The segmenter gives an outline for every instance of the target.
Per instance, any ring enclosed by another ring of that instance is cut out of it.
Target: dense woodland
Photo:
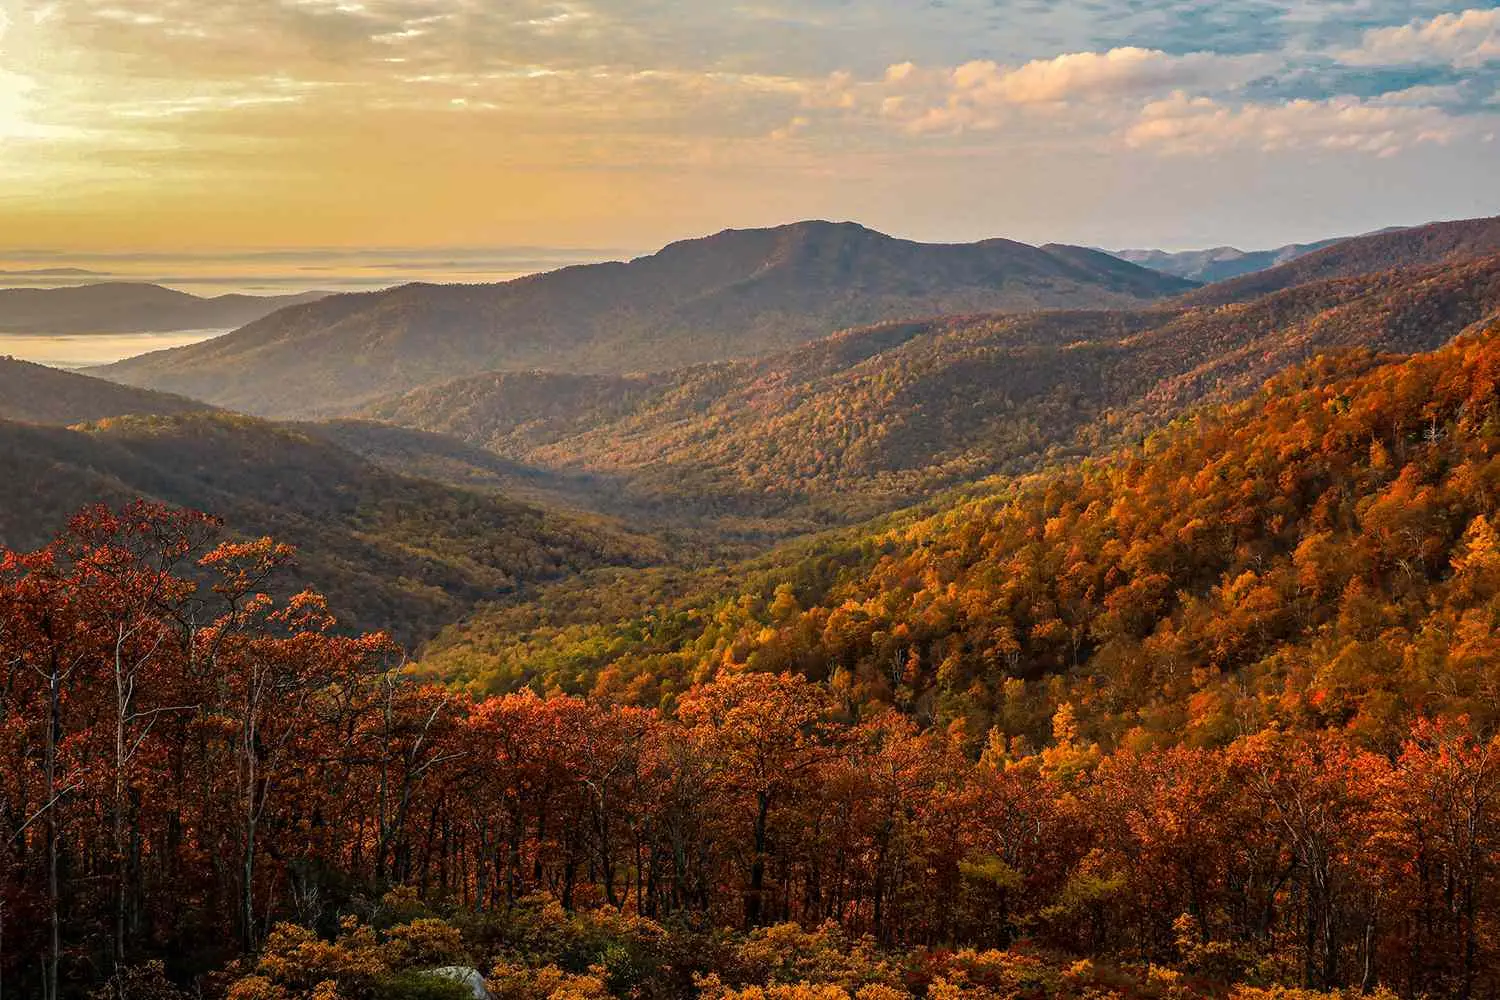
[[[1491,513],[1492,391],[1485,374],[1500,349],[1494,329],[1441,351],[1382,366],[1369,354],[1324,360],[1284,377],[1244,404],[1198,412],[1128,451],[1072,469],[996,484],[997,492],[923,517],[905,514],[884,530],[846,532],[770,561],[725,592],[711,572],[673,601],[650,603],[627,616],[601,595],[593,603],[608,609],[595,621],[565,586],[524,608],[503,608],[449,631],[435,643],[427,662],[447,675],[475,678],[483,691],[523,685],[651,702],[702,676],[701,664],[797,669],[942,722],[970,716],[981,731],[1007,712],[1014,681],[1045,689],[1076,673],[1079,698],[1109,710],[1111,740],[1139,726],[1172,734],[1188,723],[1188,702],[1232,728],[1237,707],[1281,696],[1288,670],[1353,655],[1319,716],[1347,722],[1332,710],[1381,714],[1380,698],[1399,703],[1409,695],[1398,686],[1407,644],[1432,643],[1426,683],[1463,676],[1433,602],[1450,615],[1443,575],[1472,530],[1482,539]],[[1036,704],[1012,736],[1045,737],[1052,706]]]
[[[0,421],[0,534],[15,549],[42,544],[55,532],[61,513],[101,500],[119,506],[142,496],[224,517],[241,539],[271,535],[300,549],[297,564],[287,570],[283,590],[316,583],[354,626],[390,628],[402,642],[415,644],[483,600],[493,600],[531,584],[601,565],[639,565],[660,558],[658,542],[606,518],[535,507],[494,493],[453,487],[394,473],[306,429],[283,427],[235,414],[199,412],[161,416],[124,416],[61,427]]]
[[[1117,456],[995,487],[994,493],[761,560],[757,588],[718,591],[711,570],[676,579],[680,602],[618,625],[553,630],[551,651],[479,646],[480,624],[421,668],[474,671],[476,693],[419,682],[387,637],[339,632],[318,596],[263,597],[293,554],[272,541],[222,541],[216,521],[147,504],[85,510],[57,542],[0,566],[0,843],[4,843],[4,987],[23,996],[174,996],[178,989],[249,1000],[450,995],[420,969],[473,963],[503,997],[948,998],[1293,996],[1280,987],[1485,998],[1500,990],[1500,780],[1494,626],[1499,607],[1500,328],[1425,356],[1324,359],[1275,381],[1249,403],[1199,412]]]
[[[885,325],[843,333],[781,355],[644,376],[574,376],[551,373],[492,373],[425,388],[369,407],[369,417],[458,438],[507,458],[563,474],[607,477],[640,504],[663,501],[780,520],[795,528],[846,523],[900,507],[986,475],[1015,474],[1136,440],[1192,404],[1241,398],[1284,369],[1325,352],[1355,347],[1404,352],[1431,350],[1500,309],[1500,256],[1450,266],[1389,271],[1298,286],[1241,304],[1127,311],[984,315]]]
[[[1499,227],[1485,219],[1351,240],[1184,298],[1136,305],[1182,286],[1086,250],[1001,243],[931,250],[852,227],[807,226],[685,243],[639,262],[501,286],[337,298],[283,313],[207,354],[262,336],[426,331],[432,357],[472,369],[469,306],[499,325],[565,291],[606,281],[614,301],[674,300],[664,286],[707,289],[681,316],[745,322],[735,351],[685,325],[633,348],[713,362],[643,375],[588,366],[622,331],[581,331],[571,370],[486,372],[366,405],[369,387],[437,376],[397,366],[324,403],[360,419],[283,425],[15,362],[0,363],[0,997],[64,1000],[459,1000],[472,990],[433,969],[472,969],[501,1000],[1287,1000],[1500,998],[1500,286]],[[846,331],[780,354],[835,321],[926,303],[969,303],[995,266],[1000,294],[1129,297],[1132,308],[914,318]],[[909,268],[905,307],[877,294]],[[804,329],[778,320],[822,295]]]
[[[1024,756],[992,736],[976,761],[962,724],[933,728],[797,675],[731,670],[686,694],[667,712],[524,694],[479,700],[398,680],[394,649],[383,637],[337,638],[312,594],[278,606],[253,594],[287,552],[269,543],[205,548],[206,520],[143,507],[85,512],[58,545],[5,563],[6,975],[38,996],[157,957],[175,980],[226,967],[201,981],[236,998],[424,995],[399,973],[416,964],[483,959],[501,996],[665,995],[690,982],[706,994],[793,983],[820,996],[948,996],[1195,996],[1223,981],[1373,987],[1480,997],[1494,990],[1495,810],[1500,745],[1476,738],[1467,717],[1413,721],[1380,752],[1351,730],[1277,727],[1212,745],[1102,750],[1070,703],[1055,711],[1047,746]],[[221,580],[206,599],[172,572],[186,559],[212,567]],[[377,904],[383,886],[407,887]]]

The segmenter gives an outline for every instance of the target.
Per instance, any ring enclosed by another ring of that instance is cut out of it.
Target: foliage
[[[1353,348],[1406,352],[1433,349],[1500,308],[1500,256],[1435,269],[1378,273],[1295,287],[1244,304],[1135,311],[962,316],[854,330],[761,359],[699,366],[646,376],[588,377],[542,372],[501,372],[461,378],[376,404],[367,413],[378,419],[455,437],[504,457],[567,476],[596,476],[637,505],[664,504],[697,514],[730,512],[770,519],[802,530],[867,518],[988,475],[1024,473],[1066,459],[1100,454],[1117,445],[1136,442],[1190,405],[1241,399],[1267,379],[1322,352]]]
[[[326,941],[307,928],[288,923],[278,924],[269,935],[251,973],[228,983],[225,1000],[471,1000],[472,994],[465,984],[427,973],[431,968],[450,965],[465,953],[458,931],[440,920],[425,918],[378,932],[351,916],[343,919],[336,940]]]
[[[936,997],[1193,996],[1183,976],[1329,989],[1387,983],[1404,994],[1481,994],[1500,984],[1500,736],[1468,715],[1390,721],[1371,752],[1365,727],[1275,726],[1210,747],[1102,747],[1085,741],[1086,714],[1056,710],[1047,745],[972,753],[963,725],[927,727],[798,674],[731,670],[684,693],[671,713],[525,693],[479,700],[401,680],[385,636],[340,637],[316,594],[277,604],[259,590],[291,552],[271,542],[210,544],[212,520],[138,504],[122,512],[90,509],[49,549],[6,556],[0,576],[0,753],[5,811],[6,976],[24,990],[109,969],[123,983],[132,965],[161,955],[174,982],[194,979],[239,953],[255,956],[224,987],[231,1000],[323,1000],[442,991],[405,975],[452,963],[487,962],[495,990],[507,997],[674,997],[699,992],[896,998],[914,987]],[[1466,531],[1457,587],[1486,594],[1492,554],[1481,530]],[[194,564],[220,581],[206,593],[181,572]]]
[[[1204,411],[1151,438],[1140,450],[1014,483],[993,495],[829,540],[821,550],[715,592],[712,582],[670,604],[550,626],[545,606],[526,628],[522,608],[475,621],[435,642],[430,670],[496,690],[522,683],[650,704],[720,670],[795,671],[831,684],[851,705],[889,705],[938,726],[961,725],[970,753],[990,746],[1001,765],[1045,746],[1052,771],[1087,766],[1095,750],[1170,744],[1219,745],[1267,724],[1342,728],[1380,748],[1417,713],[1469,714],[1485,726],[1495,723],[1489,628],[1499,580],[1492,578],[1500,429],[1491,377],[1500,356],[1500,332],[1490,330],[1431,355],[1374,366],[1368,358],[1321,360],[1272,384],[1244,405]],[[1066,740],[1055,732],[1062,706],[1072,715]],[[492,643],[487,621],[508,626]]]
[[[1323,358],[1270,384],[1249,403],[1197,412],[1128,451],[807,543],[751,564],[556,587],[549,606],[496,612],[524,634],[495,645],[502,665],[469,689],[424,683],[385,634],[344,635],[321,595],[277,586],[295,551],[271,539],[220,541],[216,519],[143,502],[86,508],[49,546],[0,553],[0,981],[14,993],[55,997],[186,991],[234,1000],[361,1000],[458,992],[418,974],[452,963],[484,969],[493,992],[517,1000],[904,1000],[1328,998],[1361,995],[1484,997],[1500,991],[1500,649],[1500,328],[1416,358]],[[457,555],[463,528],[391,510],[392,534]],[[231,437],[236,417],[110,427],[148,452],[157,426]],[[621,621],[657,581],[671,589],[669,603]]]
[[[634,565],[661,557],[653,542],[598,518],[548,512],[499,497],[392,474],[335,445],[304,433],[236,415],[200,413],[165,417],[123,417],[69,430],[0,423],[0,497],[0,539],[14,546],[41,544],[55,532],[59,513],[103,500],[122,505],[141,495],[180,507],[215,510],[248,537],[271,535],[299,546],[299,567],[288,574],[285,593],[317,582],[327,588],[335,606],[363,627],[396,622],[398,637],[413,644],[479,601],[491,600],[529,585],[602,565]]]

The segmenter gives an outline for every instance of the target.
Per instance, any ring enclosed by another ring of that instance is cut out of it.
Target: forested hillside
[[[696,367],[654,376],[566,376],[543,373],[494,373],[457,380],[379,403],[367,411],[372,418],[453,436],[528,465],[619,480],[638,501],[656,498],[827,524],[879,513],[988,474],[1019,472],[1139,436],[1197,402],[1238,399],[1284,369],[1331,349],[1358,347],[1405,352],[1431,349],[1500,311],[1500,256],[1462,265],[1390,272],[1301,286],[1241,305],[1141,311],[962,317],[857,330],[763,360]]]
[[[848,532],[799,559],[770,564],[747,589],[699,581],[677,602],[644,601],[632,616],[611,603],[532,605],[529,627],[513,627],[523,608],[482,616],[441,638],[423,665],[434,674],[495,691],[527,686],[653,704],[720,670],[794,670],[829,684],[853,705],[893,705],[932,726],[962,725],[976,751],[992,731],[1001,751],[1044,745],[1060,705],[1071,704],[1081,734],[1107,748],[1216,743],[1267,725],[1342,729],[1377,742],[1422,712],[1469,716],[1481,728],[1495,721],[1490,565],[1500,446],[1500,401],[1493,382],[1500,360],[1500,326],[1432,354],[1384,363],[1367,354],[1321,361],[1281,378],[1241,405],[1204,411],[1109,459],[1025,479],[928,517],[906,517],[875,533]]]
[[[126,415],[171,415],[211,409],[207,404],[172,395],[122,386],[74,373],[0,356],[0,420],[56,425],[66,425]]]
[[[1302,283],[1241,301],[1156,303],[1147,308],[961,315],[868,325],[763,357],[648,372],[486,372],[380,400],[362,419],[282,425],[55,372],[0,365],[17,390],[0,437],[0,981],[8,993],[58,1000],[821,1000],[1482,1000],[1500,989],[1500,255],[1417,266],[1443,239],[1400,250],[1407,263]],[[1088,253],[1052,246],[1033,252],[1078,267]]]
[[[1033,247],[1001,239],[966,245],[926,245],[892,238],[857,225],[809,222],[774,229],[735,231],[675,244],[632,262],[574,267],[496,285],[411,285],[379,293],[338,296],[278,313],[215,341],[137,358],[100,370],[103,375],[126,383],[182,393],[247,412],[282,417],[346,415],[363,403],[417,386],[489,369],[618,374],[748,357],[793,347],[842,329],[892,319],[978,311],[1132,306],[1184,291],[1193,285],[1081,247]]]
[[[1198,305],[1216,305],[1239,302],[1311,282],[1373,273],[1396,268],[1453,264],[1500,253],[1500,217],[1427,224],[1423,226],[1385,231],[1347,240],[1273,268],[1215,284],[1184,296],[1183,301]]]
[[[0,0],[0,354],[0,382],[0,1000],[1500,1000],[1500,6],[1386,0],[873,0]]]
[[[288,553],[267,542],[216,548],[204,519],[146,507],[86,511],[54,546],[0,563],[0,705],[5,711],[5,835],[9,975],[23,986],[105,979],[116,996],[187,997],[169,979],[238,1000],[473,996],[430,970],[458,964],[498,997],[882,1000],[1098,1000],[1334,1000],[1351,995],[1484,997],[1500,986],[1500,890],[1494,622],[1500,613],[1500,326],[1426,356],[1318,360],[1243,405],[1203,411],[1114,458],[1003,485],[995,495],[778,561],[757,585],[593,630],[580,649],[616,646],[592,671],[530,674],[531,685],[588,689],[588,701],[555,691],[482,698],[399,680],[395,649],[381,636],[339,638],[312,594],[282,605],[252,596]],[[469,665],[506,662],[498,648],[471,651]],[[222,580],[210,596],[188,581],[202,571]]]
[[[24,549],[44,543],[61,527],[62,513],[98,501],[121,504],[142,496],[188,508],[213,511],[244,536],[272,535],[301,549],[298,568],[288,582],[299,586],[316,581],[340,612],[358,626],[390,628],[405,642],[416,643],[481,600],[494,600],[526,584],[601,565],[639,563],[661,556],[651,540],[598,519],[546,512],[496,495],[453,488],[391,473],[319,438],[233,414],[191,413],[172,416],[114,418],[66,429],[0,421],[0,545]]]

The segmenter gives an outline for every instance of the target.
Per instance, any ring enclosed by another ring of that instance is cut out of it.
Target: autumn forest
[[[108,1000],[1336,1000],[1500,997],[1500,233],[1500,221],[1478,220],[1331,243],[1290,262],[1206,287],[1076,247],[892,248],[867,230],[808,227],[669,248],[660,259],[492,288],[434,286],[292,304],[219,339],[99,374],[2,362],[0,553],[0,996]],[[366,336],[382,371],[299,370],[318,393],[285,404],[285,344]],[[556,324],[504,337],[565,303],[587,314],[571,344]],[[645,314],[668,275],[689,309]],[[645,354],[684,359],[670,370],[638,372]],[[620,343],[631,368],[602,370]]]

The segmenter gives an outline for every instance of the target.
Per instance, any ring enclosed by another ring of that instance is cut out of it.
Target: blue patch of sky
[[[783,49],[788,71],[849,69],[867,77],[894,63],[909,60],[929,65],[954,65],[978,58],[1013,64],[1074,52],[1136,46],[1180,54],[1208,51],[1224,55],[1283,54],[1295,65],[1316,65],[1336,51],[1358,45],[1367,30],[1404,24],[1482,4],[1446,0],[1227,0],[1218,3],[1189,0],[931,0],[914,4],[909,0],[800,0],[736,6],[738,17],[715,25],[701,23],[695,27],[703,32],[739,31],[739,39],[750,46],[767,45],[760,55],[775,60],[769,41],[787,41],[786,25],[796,23],[802,44]],[[776,30],[758,33],[752,27],[758,23]]]

